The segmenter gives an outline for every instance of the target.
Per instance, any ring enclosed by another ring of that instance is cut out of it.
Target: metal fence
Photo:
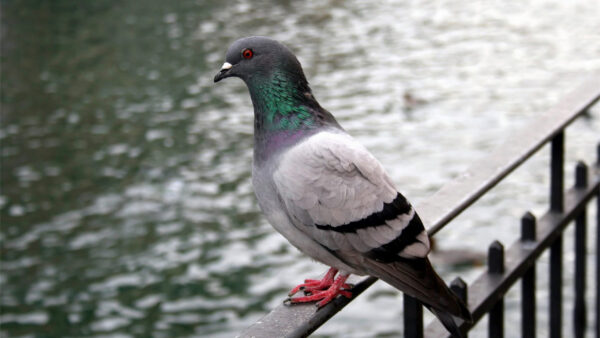
[[[590,167],[581,161],[576,165],[574,186],[564,191],[564,156],[565,130],[576,118],[585,113],[600,99],[600,75],[596,75],[564,99],[558,105],[512,136],[496,151],[475,164],[459,177],[446,185],[430,198],[415,207],[425,224],[430,225],[428,233],[432,236],[549,142],[551,150],[550,173],[550,209],[538,219],[528,212],[521,218],[521,238],[506,248],[498,241],[490,245],[488,253],[488,270],[469,285],[458,277],[451,284],[451,289],[464,299],[473,315],[474,323],[459,322],[460,329],[467,335],[471,327],[485,315],[489,315],[488,337],[504,337],[504,296],[511,286],[520,281],[521,285],[521,337],[536,337],[536,315],[549,316],[549,331],[552,338],[560,338],[563,330],[562,315],[563,309],[562,284],[563,232],[569,224],[575,223],[575,289],[573,323],[575,337],[583,337],[587,325],[595,325],[595,337],[600,338],[600,284],[600,256],[596,255],[595,285],[586,288],[586,265],[587,207],[595,200],[597,204],[596,246],[600,241],[600,144],[598,148],[598,161]],[[239,337],[273,338],[288,337],[306,337],[333,316],[353,299],[340,297],[318,311],[312,304],[300,304],[292,306],[280,305],[256,323],[241,333]],[[404,295],[404,323],[411,323],[404,326],[404,337],[447,337],[448,333],[437,320],[424,327],[422,305],[410,297]],[[536,313],[536,261],[547,248],[550,252],[549,314]],[[354,286],[353,292],[355,299],[378,279],[368,276]],[[589,322],[586,313],[586,296],[596,298],[596,317]]]

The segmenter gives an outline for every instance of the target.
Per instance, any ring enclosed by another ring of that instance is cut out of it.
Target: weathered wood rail
[[[573,323],[573,337],[583,337],[587,325],[595,325],[596,338],[600,338],[600,284],[600,255],[596,255],[595,285],[586,290],[586,240],[587,233],[586,214],[588,205],[595,199],[600,213],[600,144],[598,148],[598,161],[589,167],[583,162],[577,163],[575,185],[564,191],[564,156],[565,130],[576,118],[585,113],[600,99],[600,74],[595,75],[545,114],[536,117],[535,121],[516,132],[498,149],[473,165],[459,177],[445,185],[435,194],[416,207],[425,224],[429,225],[428,234],[433,235],[470,206],[545,145],[551,143],[550,184],[550,205],[548,211],[538,219],[528,211],[521,220],[522,229],[521,238],[506,248],[497,241],[489,245],[488,270],[468,286],[459,278],[451,283],[452,289],[466,300],[475,322],[489,314],[489,337],[504,337],[504,295],[510,287],[520,280],[522,285],[521,305],[522,319],[521,336],[526,337],[535,337],[536,305],[535,299],[536,261],[546,249],[550,250],[549,332],[552,338],[561,337],[563,332],[562,313],[563,309],[562,284],[563,232],[569,224],[575,223],[575,289]],[[333,316],[352,300],[340,297],[318,311],[313,304],[288,306],[280,305],[237,337],[275,338],[286,337],[306,337]],[[405,325],[404,332],[405,337],[448,337],[447,331],[436,320],[424,328],[422,306],[414,299],[404,296],[404,322],[411,325]],[[586,291],[595,290],[596,304],[595,319],[588,323],[585,303]],[[356,298],[378,279],[367,277],[358,282],[353,289]],[[466,334],[474,324],[461,322],[459,327]],[[600,215],[596,227],[596,246],[600,241]]]

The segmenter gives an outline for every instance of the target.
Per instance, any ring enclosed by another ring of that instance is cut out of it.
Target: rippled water
[[[231,337],[282,301],[288,289],[304,277],[319,275],[325,268],[294,251],[261,217],[250,183],[252,135],[251,102],[241,81],[229,80],[214,86],[211,79],[222,63],[227,45],[243,35],[267,35],[285,42],[298,56],[320,102],[382,161],[399,187],[414,203],[424,199],[507,138],[510,131],[532,120],[544,118],[543,112],[600,66],[600,3],[593,1],[532,1],[516,3],[456,1],[360,2],[325,1],[320,3],[227,1],[2,1],[2,122],[0,130],[2,168],[1,215],[1,332],[3,336],[194,336]],[[518,219],[527,208],[541,213],[546,206],[547,154],[546,150],[437,236],[443,248],[465,247],[484,253],[486,244],[497,238],[509,244],[518,228]],[[350,337],[394,336],[402,331],[400,297],[390,286],[380,282],[317,332],[321,336]],[[600,125],[597,108],[590,118],[576,122],[567,134],[567,172],[570,176],[575,159],[593,160]],[[439,267],[447,280],[459,274],[471,281],[482,269],[455,270]],[[415,106],[406,103],[406,92],[420,100]],[[518,307],[518,301],[508,298],[507,309]],[[538,330],[546,335],[543,317]],[[540,297],[547,291],[541,280]]]

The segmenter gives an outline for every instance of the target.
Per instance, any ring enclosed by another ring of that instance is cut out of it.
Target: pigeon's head
[[[239,77],[247,83],[254,78],[263,78],[269,76],[274,70],[283,71],[300,78],[304,79],[304,75],[300,63],[294,55],[287,47],[275,40],[266,37],[254,36],[240,39],[234,42],[229,48],[227,52],[225,62],[215,77],[213,82],[217,82],[228,77]]]

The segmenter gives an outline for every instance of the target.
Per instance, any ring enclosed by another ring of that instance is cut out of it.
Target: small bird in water
[[[225,62],[214,79],[215,83],[227,77],[238,77],[247,84],[254,109],[254,149],[252,175],[254,189],[260,206],[270,224],[293,245],[308,256],[331,267],[322,280],[307,280],[290,291],[290,297],[302,290],[306,295],[288,299],[292,303],[317,302],[317,306],[322,307],[339,295],[352,297],[351,286],[345,282],[350,274],[375,276],[420,301],[437,316],[445,327],[456,337],[462,336],[452,315],[470,321],[472,316],[464,303],[451,291],[433,269],[427,257],[430,247],[428,235],[418,215],[404,196],[400,194],[378,160],[342,128],[330,112],[321,107],[313,95],[300,64],[294,54],[283,44],[265,37],[247,37],[235,41],[227,50]]]
[[[427,103],[427,101],[423,99],[419,98],[412,94],[411,90],[406,90],[403,96],[404,109],[407,111],[411,111],[417,107],[418,107]]]

